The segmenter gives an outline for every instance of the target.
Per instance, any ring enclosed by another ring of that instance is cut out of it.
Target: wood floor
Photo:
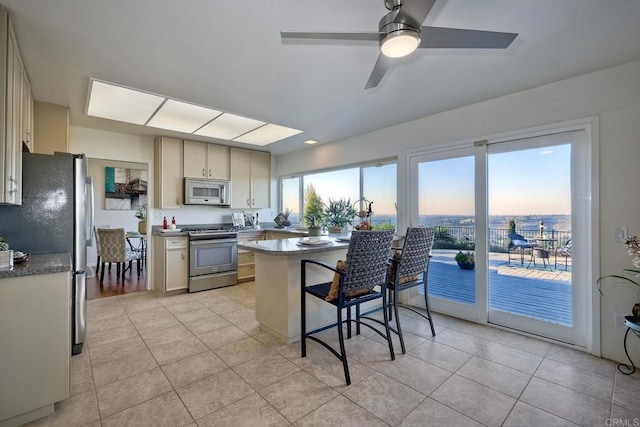
[[[107,269],[105,272],[103,284],[99,284],[99,275],[95,275],[95,277],[87,279],[87,300],[91,300],[101,298],[130,293],[144,291],[146,290],[146,279],[145,268],[141,268],[140,278],[138,278],[135,264],[134,262],[133,272],[127,271],[125,275],[124,285],[120,277],[118,279],[115,264],[112,268],[111,272]]]

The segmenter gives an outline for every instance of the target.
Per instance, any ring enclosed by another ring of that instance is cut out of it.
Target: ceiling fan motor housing
[[[382,18],[379,23],[379,32],[381,33],[379,41],[380,49],[385,56],[392,57],[400,57],[408,55],[418,47],[421,41],[420,33],[420,29],[403,22],[395,22],[399,11],[399,7],[397,7]]]

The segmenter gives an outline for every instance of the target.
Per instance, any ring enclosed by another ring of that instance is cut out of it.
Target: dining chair
[[[97,231],[97,241],[101,259],[100,284],[104,283],[105,263],[116,263],[117,267],[117,279],[121,275],[123,286],[124,284],[125,274],[127,270],[132,270],[132,264],[135,259],[137,263],[138,278],[140,275],[140,253],[135,251],[127,250],[127,245],[125,237],[125,232],[123,228],[110,229],[100,228]]]
[[[351,339],[351,324],[356,322],[358,334],[360,325],[367,326],[387,340],[391,360],[395,360],[387,313],[384,309],[384,332],[360,319],[360,304],[381,299],[383,309],[387,305],[386,284],[388,269],[388,259],[394,232],[389,231],[353,231],[350,239],[346,257],[342,268],[335,268],[324,263],[309,259],[301,259],[301,357],[306,357],[306,340],[310,339],[320,344],[327,349],[342,362],[347,386],[351,384],[346,351],[345,350],[343,324],[347,325],[347,337]],[[307,294],[334,306],[336,310],[336,322],[307,332],[306,317],[306,300]],[[332,271],[336,280],[307,286],[307,269],[315,266]],[[339,352],[314,334],[337,327],[339,342]],[[351,318],[351,309],[356,306],[356,319]],[[347,313],[345,320],[342,312],[346,307]]]
[[[429,306],[427,282],[429,265],[435,233],[435,227],[414,227],[407,229],[402,248],[395,248],[389,268],[387,287],[389,295],[388,302],[389,320],[393,320],[392,307],[395,314],[395,328],[390,329],[399,336],[403,355],[406,351],[398,308],[401,307],[412,311],[427,320],[430,325],[432,336],[436,335],[432,317],[430,311]],[[426,314],[406,305],[400,305],[399,300],[399,292],[422,285],[424,295]]]
[[[141,266],[144,266],[146,261],[147,240],[146,233],[134,232],[127,232],[125,236],[127,242],[131,251],[138,252],[140,255],[140,260]],[[130,239],[136,239],[139,241],[135,245]]]
[[[110,226],[108,225],[101,225],[99,226],[94,226],[93,229],[95,239],[96,243],[96,253],[97,257],[95,275],[98,276],[100,272],[101,257],[99,239],[99,235],[97,232],[98,229],[103,228],[110,228]],[[108,264],[109,271],[111,271],[111,263]]]

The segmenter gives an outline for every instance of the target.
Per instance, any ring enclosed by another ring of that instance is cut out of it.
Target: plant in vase
[[[146,204],[142,204],[137,210],[135,214],[135,217],[139,219],[138,228],[139,233],[146,233],[147,227],[147,208]]]
[[[640,276],[640,239],[636,236],[627,239],[625,243],[627,247],[629,255],[633,258],[632,262],[636,269],[623,269],[622,274],[611,274],[600,277],[596,282],[600,294],[604,296],[603,290],[603,286],[610,285],[620,282],[638,287],[640,289],[640,280],[638,279]],[[640,322],[640,301],[632,307],[631,312],[638,322]]]
[[[315,217],[311,216],[307,216],[309,217],[305,217],[305,222],[307,223],[308,233],[309,237],[320,236],[321,234],[321,229],[320,225],[318,225],[317,226]]]
[[[459,250],[455,257],[455,259],[459,267],[464,270],[473,270],[475,267],[475,260],[474,253],[470,251],[463,252]]]
[[[342,198],[335,200],[329,198],[329,203],[326,207],[324,213],[325,222],[329,229],[329,232],[340,233],[345,226],[351,223],[356,213],[349,198],[347,199]]]
[[[313,185],[310,184],[306,187],[304,201],[304,223],[309,229],[309,235],[320,235],[320,224],[322,224],[324,215],[324,205],[320,197],[317,193]]]

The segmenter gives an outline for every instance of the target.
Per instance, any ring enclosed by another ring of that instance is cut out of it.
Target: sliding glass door
[[[429,269],[429,291],[431,304],[436,311],[441,311],[476,320],[477,305],[478,301],[476,289],[477,260],[475,247],[476,243],[476,157],[473,149],[437,154],[428,154],[414,158],[410,169],[415,176],[416,191],[413,210],[417,211],[417,223],[423,226],[435,227],[435,239]],[[425,305],[421,294],[413,295],[411,304]]]
[[[493,143],[487,146],[488,258],[487,282],[488,304],[488,322],[567,342],[574,342],[574,322],[573,303],[575,291],[572,272],[576,266],[571,255],[572,231],[572,143],[579,140],[580,133],[566,132],[558,134]]]
[[[429,294],[434,310],[469,319],[493,324],[577,345],[585,345],[587,293],[590,289],[585,269],[590,235],[588,140],[586,132],[582,129],[476,143],[472,147],[408,155],[408,181],[411,223],[436,227],[436,235],[429,273]],[[420,306],[420,295],[412,295],[410,303]],[[475,265],[460,262],[471,255]]]

